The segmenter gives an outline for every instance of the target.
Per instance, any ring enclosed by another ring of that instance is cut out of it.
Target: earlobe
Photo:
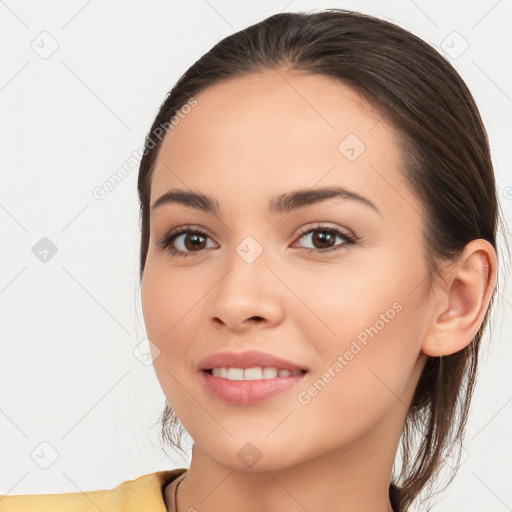
[[[423,342],[422,350],[427,356],[436,357],[450,355],[463,349],[471,343],[480,328],[489,305],[496,282],[497,269],[495,249],[490,243],[482,239],[476,239],[467,244],[464,251],[456,263],[449,265],[444,282],[449,284],[437,290],[436,294],[440,295],[440,307],[433,310],[431,325]]]

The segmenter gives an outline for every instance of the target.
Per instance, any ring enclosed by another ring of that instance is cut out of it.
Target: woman
[[[320,12],[278,14],[220,41],[182,76],[162,104],[148,136],[139,174],[142,230],[140,261],[143,313],[156,372],[168,403],[162,417],[163,439],[180,446],[172,431],[182,425],[195,442],[190,467],[147,475],[113,490],[54,497],[52,510],[65,503],[67,510],[134,510],[144,502],[147,510],[212,512],[218,510],[405,511],[435,477],[448,453],[462,440],[476,374],[479,347],[496,291],[498,200],[486,134],[472,96],[455,70],[426,43],[396,25],[357,13],[333,9]],[[15,510],[23,497],[5,497],[0,510]],[[41,510],[48,496],[37,496],[31,502]],[[394,465],[401,440],[400,472]]]

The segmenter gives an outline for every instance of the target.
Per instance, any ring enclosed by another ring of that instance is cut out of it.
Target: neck
[[[274,512],[285,510],[292,512],[323,512],[327,510],[339,512],[357,511],[362,512],[393,512],[389,496],[390,476],[401,431],[397,429],[392,434],[383,427],[353,440],[350,446],[335,450],[327,446],[324,454],[283,468],[257,463],[251,471],[240,471],[220,464],[194,443],[190,468],[178,489],[177,498],[177,512],[192,510],[211,512],[242,510],[249,512],[261,511]],[[260,465],[260,470],[253,470]]]

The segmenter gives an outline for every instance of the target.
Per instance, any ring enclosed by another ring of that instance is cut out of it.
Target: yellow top
[[[0,512],[131,512],[175,512],[174,491],[179,480],[179,476],[186,472],[187,468],[179,468],[174,470],[160,471],[138,477],[137,479],[123,482],[113,489],[55,494],[9,495],[0,495]],[[166,503],[164,492],[165,487],[174,480],[171,490],[172,503]]]
[[[55,494],[12,495],[0,495],[0,512],[176,512],[175,494],[177,486],[186,475],[187,468],[179,468],[174,470],[161,471],[144,475],[134,480],[123,482],[115,488],[110,490],[103,490]],[[395,484],[391,484],[389,493],[393,511],[398,510],[398,503],[400,499],[400,490]],[[170,484],[167,494],[170,499],[167,503],[165,495],[165,487]]]

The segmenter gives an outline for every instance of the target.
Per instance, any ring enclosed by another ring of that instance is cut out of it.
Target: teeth
[[[225,378],[229,380],[255,380],[270,379],[278,377],[287,377],[302,374],[302,371],[290,372],[292,371],[270,367],[256,367],[244,369],[240,368],[231,368],[223,367],[221,368],[213,368],[212,371],[213,376]]]

